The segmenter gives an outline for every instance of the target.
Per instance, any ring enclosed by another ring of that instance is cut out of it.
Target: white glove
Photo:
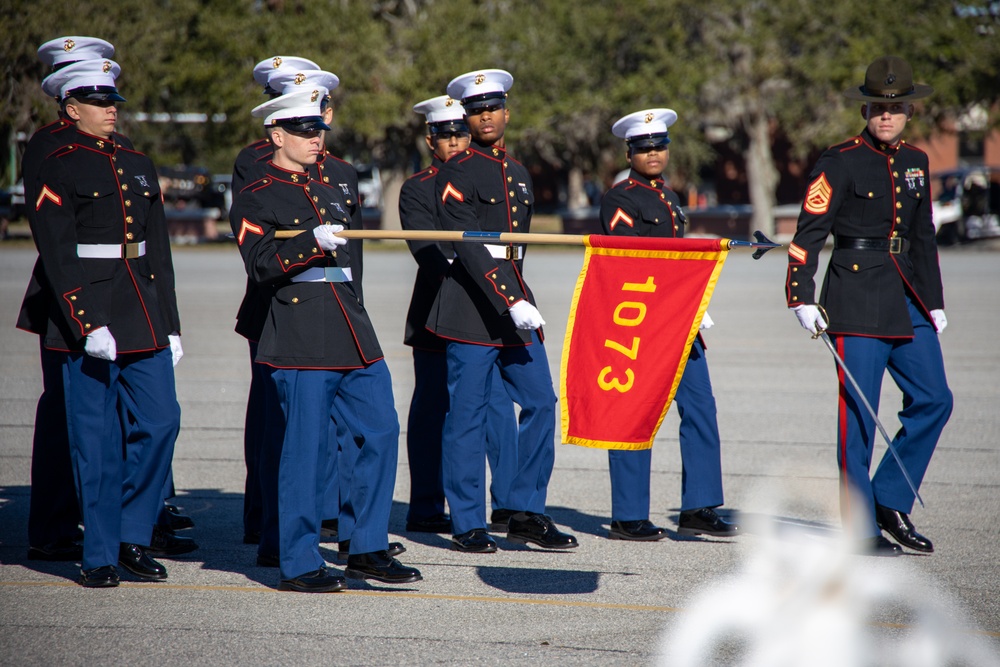
[[[87,335],[85,339],[85,352],[89,355],[93,357],[110,361],[115,361],[117,354],[117,349],[116,342],[111,332],[105,325],[94,330]]]
[[[940,309],[930,310],[930,315],[934,325],[938,334],[942,333],[948,323],[944,311]]]
[[[327,251],[331,251],[335,250],[339,247],[347,244],[347,239],[334,235],[344,230],[344,226],[337,224],[321,225],[313,229],[314,234],[318,243],[323,250]]]
[[[714,322],[706,310],[698,330],[706,330],[714,326]]]
[[[816,305],[806,304],[802,304],[792,308],[802,327],[814,335],[820,330],[825,330],[828,326]]]
[[[172,362],[175,367],[179,361],[180,361],[184,354],[181,343],[180,335],[168,335],[169,344],[172,357]]]
[[[521,300],[514,304],[509,309],[509,313],[513,322],[518,329],[527,330],[535,330],[545,324],[538,309],[526,300]]]

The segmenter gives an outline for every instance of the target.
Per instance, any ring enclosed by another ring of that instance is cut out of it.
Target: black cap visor
[[[124,97],[120,96],[116,88],[112,86],[87,86],[68,91],[64,99],[73,98],[80,100],[126,102]]]
[[[667,133],[659,133],[650,135],[634,136],[627,139],[627,144],[630,149],[665,147],[671,142]]]
[[[506,94],[497,90],[496,92],[487,93],[462,99],[462,105],[468,114],[478,110],[493,107],[501,107],[505,105]]]
[[[463,133],[468,134],[469,130],[468,125],[462,120],[452,120],[433,123],[428,123],[428,130],[431,135],[446,134],[458,134]]]
[[[324,123],[321,116],[312,116],[308,117],[299,117],[275,120],[271,126],[277,126],[292,132],[305,133],[320,130],[331,130],[330,126]]]

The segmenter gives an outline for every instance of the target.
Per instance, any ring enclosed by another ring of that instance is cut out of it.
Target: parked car
[[[985,238],[1000,237],[1000,167],[976,166],[945,171],[932,175],[932,208],[938,240],[941,245],[967,242]]]

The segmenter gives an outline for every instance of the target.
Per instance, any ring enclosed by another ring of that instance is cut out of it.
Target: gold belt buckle
[[[132,259],[140,257],[139,251],[140,249],[140,243],[128,243],[124,244],[123,243],[122,254],[123,259]]]
[[[902,250],[902,243],[903,239],[900,237],[893,237],[889,239],[889,250],[890,254],[899,254]]]
[[[515,245],[508,245],[505,250],[505,258],[508,260],[520,260],[520,247]]]

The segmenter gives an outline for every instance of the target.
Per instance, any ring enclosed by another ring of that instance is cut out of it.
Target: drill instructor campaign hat
[[[887,101],[908,101],[924,98],[933,93],[933,88],[923,84],[914,84],[912,70],[909,64],[902,58],[895,56],[883,56],[872,62],[866,70],[864,85],[856,88],[851,88],[844,92],[845,96],[851,99],[866,101],[880,100]]]

